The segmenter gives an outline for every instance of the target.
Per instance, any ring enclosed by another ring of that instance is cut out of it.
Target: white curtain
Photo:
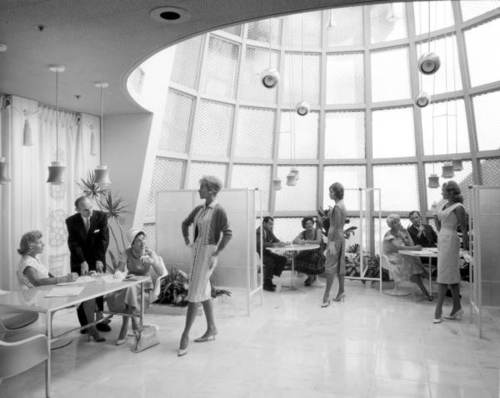
[[[99,119],[93,116],[60,111],[58,119],[55,110],[39,104],[35,101],[13,96],[1,112],[2,142],[2,154],[8,159],[11,182],[1,187],[0,249],[1,253],[0,272],[0,288],[14,289],[18,286],[15,270],[20,258],[16,251],[22,234],[30,230],[42,230],[45,248],[41,261],[48,266],[51,272],[56,275],[61,275],[69,271],[69,256],[65,218],[74,212],[74,199],[82,193],[77,184],[98,162],[99,149],[91,155],[90,144],[92,129],[98,138]],[[48,165],[57,158],[66,166],[64,185],[47,185]],[[28,118],[33,136],[33,146],[23,146],[23,130],[26,117]],[[59,119],[59,133],[56,137],[56,123]]]

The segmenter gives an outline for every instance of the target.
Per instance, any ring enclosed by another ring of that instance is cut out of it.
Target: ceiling
[[[322,8],[380,2],[379,0],[176,0],[170,1],[143,0],[0,0],[0,42],[8,45],[8,50],[0,54],[0,93],[17,95],[37,100],[45,104],[55,104],[55,77],[48,69],[49,64],[64,64],[67,70],[60,76],[59,105],[65,109],[99,115],[98,100],[98,91],[94,86],[95,81],[107,81],[110,85],[106,92],[105,106],[107,114],[135,113],[144,111],[129,95],[126,88],[126,80],[130,72],[143,61],[156,52],[189,37],[225,26],[266,17]],[[149,16],[150,10],[161,6],[177,6],[187,9],[191,14],[191,19],[183,23],[165,25],[154,20]],[[40,32],[39,25],[45,28]]]

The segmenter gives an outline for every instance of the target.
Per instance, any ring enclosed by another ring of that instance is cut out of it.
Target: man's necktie
[[[90,226],[90,221],[89,217],[86,217],[84,218],[85,222],[85,229],[87,233],[88,233]]]

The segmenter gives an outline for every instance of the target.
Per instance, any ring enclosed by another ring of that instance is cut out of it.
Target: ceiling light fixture
[[[159,7],[151,10],[150,13],[151,18],[158,22],[165,24],[176,24],[183,23],[191,19],[191,15],[189,11],[183,8],[174,6],[166,6],[162,7]]]
[[[264,70],[261,74],[261,81],[265,88],[274,88],[278,84],[280,79],[280,75],[278,70],[272,66],[272,19],[269,19],[269,49],[268,53],[269,57],[268,68]]]
[[[296,104],[296,111],[299,116],[306,116],[310,110],[310,106],[308,102],[304,100],[304,38],[303,40],[304,32],[304,22],[303,20],[304,18],[302,13],[301,18],[301,96],[302,100]]]
[[[51,65],[49,68],[50,71],[55,73],[56,77],[56,86],[55,84],[56,92],[56,160],[52,162],[48,168],[49,170],[49,174],[47,182],[55,185],[59,185],[64,183],[64,172],[65,168],[59,160],[59,99],[58,95],[59,87],[59,74],[65,71],[65,65]]]
[[[106,82],[96,82],[95,85],[99,90],[100,106],[100,165],[97,166],[94,171],[95,175],[95,183],[103,186],[111,184],[111,181],[109,177],[109,172],[107,166],[103,164],[102,160],[103,146],[104,129],[103,108],[103,89],[108,88],[109,84]]]
[[[428,51],[419,58],[417,66],[419,71],[424,74],[428,75],[436,73],[440,67],[440,59],[438,55],[430,51],[430,39],[431,25],[430,27],[431,21],[431,13],[430,9],[431,5],[429,0],[428,5],[428,39],[427,37],[428,45]]]
[[[423,108],[429,105],[431,101],[431,99],[430,95],[423,91],[421,92],[420,92],[418,96],[415,100],[415,103],[418,107]]]

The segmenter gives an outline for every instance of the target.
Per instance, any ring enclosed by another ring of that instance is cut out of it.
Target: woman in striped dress
[[[214,340],[217,333],[214,317],[211,295],[210,277],[217,265],[218,255],[223,249],[231,238],[232,234],[225,211],[216,201],[216,196],[222,187],[222,183],[218,178],[211,176],[205,176],[199,181],[200,185],[199,192],[200,198],[205,200],[205,204],[196,207],[182,223],[182,232],[186,245],[191,246],[189,236],[189,225],[194,224],[194,242],[192,246],[194,258],[187,299],[188,303],[185,326],[178,351],[178,356],[186,355],[189,342],[189,332],[196,316],[198,304],[202,303],[207,323],[207,331],[194,342],[203,342]]]

